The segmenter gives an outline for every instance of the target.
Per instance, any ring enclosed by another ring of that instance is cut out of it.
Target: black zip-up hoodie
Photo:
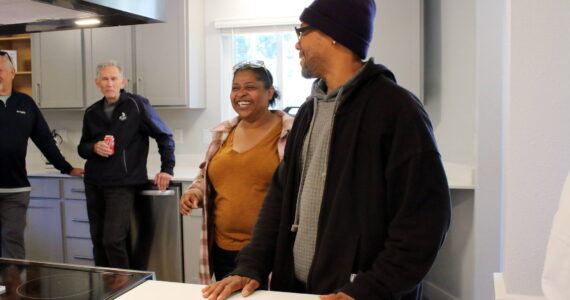
[[[86,109],[84,117],[82,135],[78,150],[80,156],[87,160],[85,167],[84,183],[102,186],[119,186],[144,184],[148,182],[147,161],[150,136],[156,140],[161,158],[161,171],[172,175],[175,163],[173,136],[146,98],[120,90],[121,94],[110,120],[104,112],[104,97]],[[95,143],[104,139],[105,135],[114,135],[115,147],[115,153],[107,158],[98,155],[92,150]]]
[[[7,99],[6,103],[0,103],[0,136],[2,140],[0,143],[0,188],[18,188],[30,186],[27,176],[26,167],[26,158],[28,142],[30,137],[43,154],[61,173],[69,174],[73,167],[66,161],[57,147],[49,128],[41,112],[31,97],[25,94],[13,91],[11,96]]]
[[[231,273],[263,281],[272,272],[271,289],[282,291],[304,291],[316,294],[326,294],[341,291],[357,299],[420,299],[417,289],[431,266],[442,244],[450,222],[450,197],[447,181],[428,116],[415,96],[395,83],[394,75],[386,68],[368,61],[357,82],[343,97],[334,119],[325,185],[318,225],[314,258],[308,276],[306,289],[300,289],[294,274],[293,249],[296,234],[291,229],[294,219],[301,171],[300,158],[304,140],[309,128],[314,108],[312,96],[301,106],[290,133],[283,160],[274,174],[272,184],[263,204],[250,243],[240,251],[237,269]]]

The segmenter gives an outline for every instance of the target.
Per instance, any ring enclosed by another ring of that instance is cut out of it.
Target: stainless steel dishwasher
[[[164,191],[152,189],[152,185],[140,191],[134,206],[131,229],[132,249],[132,264],[135,269],[154,271],[158,280],[180,282],[184,282],[182,230],[182,219],[178,207],[181,188],[181,183],[171,182],[169,189]]]

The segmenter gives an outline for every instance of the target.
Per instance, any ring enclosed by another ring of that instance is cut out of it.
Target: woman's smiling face
[[[237,112],[241,119],[244,119],[253,121],[268,111],[269,102],[273,95],[275,89],[271,88],[266,89],[263,82],[257,78],[257,74],[249,70],[235,72],[232,84],[232,89],[230,95],[233,109]]]

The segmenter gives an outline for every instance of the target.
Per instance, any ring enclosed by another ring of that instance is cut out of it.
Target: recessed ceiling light
[[[96,25],[101,23],[102,22],[98,19],[88,18],[90,19],[84,19],[76,20],[75,23],[76,24],[80,26],[83,26]]]

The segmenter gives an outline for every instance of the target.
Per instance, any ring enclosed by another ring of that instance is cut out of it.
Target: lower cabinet
[[[29,204],[27,214],[27,224],[25,234],[26,257],[31,260],[55,262],[64,262],[63,256],[62,209],[60,200],[54,199],[38,199],[32,198]]]
[[[92,241],[88,238],[77,238],[68,237],[66,240],[66,254],[65,261],[66,263],[84,265],[88,265],[93,266],[94,262],[92,248]]]
[[[27,214],[27,224],[25,232],[26,258],[30,260],[87,265],[94,265],[87,213],[83,180],[74,178],[55,178],[33,177],[29,179],[32,187],[30,203]]]
[[[184,259],[185,282],[200,284],[199,267],[201,230],[202,222],[202,209],[194,209],[189,216],[183,217],[183,237]],[[190,186],[191,182],[184,182],[182,188],[182,192],[186,191],[189,186]]]
[[[71,200],[67,199],[64,200],[65,218],[65,262],[67,263],[85,265],[94,265],[94,261],[92,249],[92,243],[90,237],[88,216],[87,215],[86,200]]]

